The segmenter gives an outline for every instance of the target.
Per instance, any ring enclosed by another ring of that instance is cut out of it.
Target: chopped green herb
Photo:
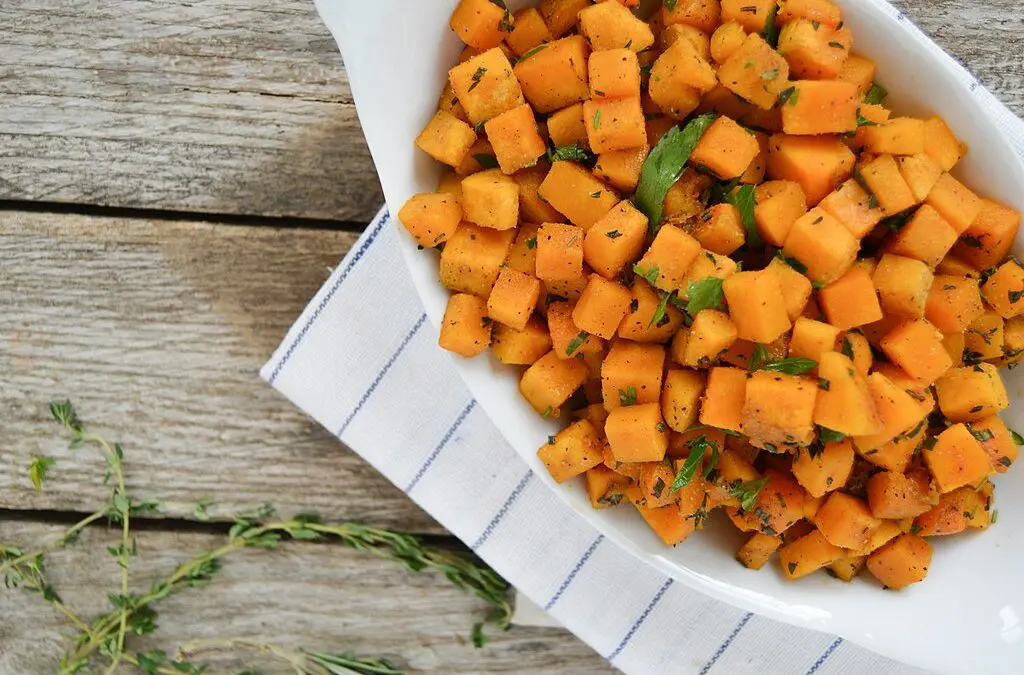
[[[768,482],[768,477],[764,477],[758,480],[743,482],[736,480],[729,488],[729,494],[740,501],[740,508],[745,512],[749,512],[754,508],[758,496]]]
[[[1012,461],[1009,457],[1004,456],[999,458],[999,463],[1008,468],[1012,465]]]
[[[794,574],[796,569],[797,569],[798,565],[796,562],[790,562],[787,564],[788,570],[791,575]]]
[[[916,523],[913,523],[910,528],[909,532],[912,534],[917,534],[922,530],[921,526]]]
[[[980,442],[985,442],[993,439],[994,435],[992,431],[988,429],[975,430],[970,424],[968,428],[974,438]]]
[[[1024,438],[1017,432],[1013,430],[1010,430],[1012,441],[1018,446],[1024,446]]]
[[[670,495],[685,487],[692,481],[697,469],[707,450],[711,449],[717,462],[717,444],[713,441],[708,440],[705,436],[701,435],[688,443],[689,449],[689,455],[680,469],[670,489]]]
[[[543,410],[541,414],[541,416],[546,418],[551,416],[553,413],[553,409],[550,405]]]
[[[675,10],[678,0],[663,0],[663,5],[667,11],[672,12]]]
[[[766,42],[773,48],[778,48],[779,30],[777,20],[777,14],[779,10],[779,3],[773,2],[771,6],[765,23],[765,27],[762,34]]]
[[[990,518],[990,524],[994,524],[997,522],[999,513],[997,509],[992,511]]]
[[[836,41],[831,41],[828,43],[830,47],[841,49],[845,49],[845,45],[843,43]]]
[[[664,490],[666,486],[664,480],[659,477],[654,485],[652,489],[652,495],[656,498],[660,499]]]
[[[688,315],[694,318],[701,311],[705,309],[719,309],[724,301],[723,280],[717,277],[707,277],[700,280],[689,283],[687,289],[688,301],[685,308]]]
[[[659,291],[660,301],[648,324],[648,329],[656,325],[660,327],[663,323],[670,320],[667,315],[667,305],[675,292],[667,293],[663,291]]]
[[[1011,303],[1015,303],[1021,300],[1022,296],[1024,296],[1024,289],[1017,291],[1008,291],[1008,298]]]
[[[586,149],[581,147],[577,144],[562,146],[555,148],[549,148],[547,151],[547,159],[551,162],[570,160],[588,163],[594,161],[594,155]]]
[[[704,133],[718,117],[713,114],[707,114],[695,118],[683,128],[674,127],[665,134],[644,161],[634,200],[637,208],[647,216],[652,233],[656,233],[660,225],[664,200],[669,189],[679,178],[694,148]]]
[[[548,46],[548,43],[542,43],[532,48],[525,53],[519,58],[519,63],[529,58],[534,55]]]
[[[818,380],[818,388],[824,391],[830,391],[830,381],[827,379],[819,377]]]
[[[610,239],[615,239],[620,237],[623,235],[617,230],[613,230],[605,233],[605,236],[609,238]]]
[[[754,185],[745,184],[736,189],[724,193],[724,201],[734,206],[739,210],[746,233],[746,243],[754,247],[761,246],[763,242],[757,229],[754,212],[755,212],[756,196]]]
[[[580,331],[568,344],[565,350],[566,356],[571,356],[587,341],[589,334],[585,331]]]
[[[786,256],[780,248],[776,253],[776,257],[801,274],[807,274],[808,268],[804,264],[795,258]]]
[[[852,360],[854,359],[854,352],[852,344],[848,337],[844,335],[841,351],[843,355]]]
[[[479,67],[473,74],[471,77],[472,83],[469,87],[467,91],[470,92],[478,86],[482,78],[487,71],[487,69],[483,67]]]
[[[863,99],[865,103],[872,104],[881,104],[888,95],[887,90],[877,83],[873,83],[871,87]]]
[[[598,109],[595,113],[593,119],[593,127],[596,131],[599,128],[602,109]]]
[[[532,237],[528,239],[525,242],[528,249],[532,249],[536,248],[537,244],[537,237]]]
[[[474,154],[473,157],[483,169],[492,169],[499,168],[499,163],[494,155],[482,154]]]
[[[598,198],[601,196],[602,192],[599,190],[592,193],[590,193],[590,197],[593,198]]]
[[[655,286],[660,276],[660,271],[658,265],[652,265],[649,269],[645,270],[637,264],[633,268],[634,273],[642,278],[652,286]]]
[[[818,429],[820,438],[826,442],[840,442],[846,439],[846,435],[819,425]]]
[[[789,102],[792,97],[796,94],[797,90],[795,86],[792,86],[779,93],[777,98],[778,102],[778,106],[782,106]]]
[[[637,392],[635,386],[629,386],[624,390],[620,389],[618,392],[619,396],[620,406],[626,407],[636,405],[637,401]]]

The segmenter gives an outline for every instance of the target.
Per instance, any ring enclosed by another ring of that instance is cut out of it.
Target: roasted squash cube
[[[953,168],[967,152],[967,146],[958,140],[941,117],[933,116],[925,121],[925,153],[931,157],[947,172]]]
[[[901,324],[885,335],[881,342],[881,348],[892,361],[912,376],[924,380],[936,380],[948,371],[952,366],[952,361],[943,346],[941,333],[931,324],[922,318]]]
[[[740,272],[732,275],[723,282],[723,291],[730,308],[730,315],[737,328],[739,338],[762,343],[770,343],[789,330],[791,326],[778,277],[774,272],[763,270],[759,272]]]
[[[485,351],[491,344],[491,326],[487,314],[487,307],[484,300],[474,295],[463,293],[457,293],[450,296],[442,322],[438,343],[442,348],[468,358],[476,356]]]
[[[883,426],[878,433],[854,437],[855,446],[862,455],[872,456],[871,452],[881,448],[898,436],[914,429],[928,414],[907,391],[879,372],[874,372],[867,377],[868,389]]]
[[[648,144],[635,148],[603,152],[599,156],[594,171],[595,175],[611,184],[615,188],[624,192],[635,192],[643,165],[650,151]]]
[[[873,195],[875,200],[887,216],[895,215],[907,210],[916,205],[918,201],[902,176],[894,158],[890,155],[880,155],[862,167],[860,175],[865,187]]]
[[[881,525],[881,521],[874,517],[866,503],[857,498],[842,492],[833,492],[825,501],[815,516],[814,522],[818,529],[829,543],[844,548],[858,550],[866,546],[873,532]]]
[[[666,225],[660,228],[650,247],[636,265],[636,270],[647,279],[656,278],[655,287],[665,291],[671,291],[683,288],[687,271],[702,250],[699,242],[680,228],[670,225]]]
[[[512,32],[514,19],[509,11],[487,0],[461,0],[450,17],[449,26],[466,44],[477,49],[485,50],[496,47]]]
[[[789,180],[767,181],[757,186],[755,193],[755,222],[759,233],[763,239],[773,246],[782,246],[794,224],[799,218],[807,213],[807,206],[805,196],[800,184]]]
[[[557,416],[560,408],[587,379],[589,375],[588,367],[583,361],[576,359],[563,359],[553,349],[532,364],[524,373],[520,381],[520,391],[536,411],[547,416]]]
[[[900,172],[917,201],[923,203],[942,174],[942,168],[930,157],[924,153],[910,156],[901,156],[896,158]]]
[[[795,89],[788,102],[781,107],[782,112],[783,132],[792,135],[812,135],[853,132],[857,130],[860,99],[858,88],[855,84],[838,80],[801,80],[792,84]]]
[[[779,559],[783,572],[788,579],[796,579],[810,574],[846,557],[847,553],[843,549],[828,542],[819,530],[813,530],[808,534],[795,540],[779,549]]]
[[[546,443],[538,449],[538,456],[548,469],[555,481],[561,483],[601,464],[603,460],[601,449],[602,445],[597,429],[587,420],[578,420],[556,434],[553,442]]]
[[[724,86],[738,96],[761,109],[770,111],[776,104],[780,95],[788,86],[790,68],[785,58],[777,52],[755,31],[748,35],[744,43],[729,56],[719,69],[718,78]]]
[[[550,42],[553,38],[539,11],[534,7],[528,7],[516,11],[513,15],[514,30],[506,35],[504,39],[508,45],[517,56],[521,57],[543,43]]]
[[[649,25],[637,17],[619,2],[605,2],[589,6],[579,12],[578,18],[581,33],[585,36],[595,51],[627,49],[637,52],[643,51],[654,44],[654,35]]]
[[[616,460],[623,462],[659,462],[663,460],[668,447],[668,428],[661,416],[661,409],[659,403],[650,403],[618,407],[610,411],[605,427],[605,432]]]
[[[987,303],[1004,319],[1008,319],[1024,313],[1024,267],[1014,258],[1002,264],[988,279],[981,288],[981,293]]]
[[[964,233],[981,213],[983,206],[982,200],[976,194],[947,173],[940,176],[927,198],[926,203],[936,209],[958,234]]]
[[[948,428],[938,435],[936,444],[930,449],[926,447],[923,453],[925,463],[931,473],[940,492],[946,493],[965,485],[978,485],[993,471],[987,454],[966,425],[959,423]]]
[[[579,12],[592,5],[592,0],[540,0],[537,7],[543,19],[554,36],[559,37],[570,31],[577,25]]]
[[[620,203],[598,220],[587,232],[583,242],[584,259],[597,273],[608,279],[614,278],[639,258],[643,250],[648,227],[646,217],[627,200]]]
[[[814,208],[806,214],[797,219],[786,238],[783,250],[787,256],[794,258],[807,267],[806,275],[811,279],[821,284],[830,284],[846,274],[853,264],[859,249],[859,243],[846,227],[824,210],[819,208]]]
[[[926,305],[926,318],[941,331],[945,333],[962,333],[985,311],[977,281],[964,277],[945,275],[936,275]]]
[[[848,147],[834,136],[798,136],[775,134],[770,138],[767,176],[774,179],[792,180],[800,185],[810,206],[816,205],[852,175],[855,157]]]
[[[925,314],[926,304],[933,285],[934,275],[925,263],[911,258],[887,254],[881,257],[873,273],[872,278],[882,309],[886,316],[905,318],[922,318]]]
[[[781,537],[771,536],[757,532],[737,551],[736,557],[744,566],[750,569],[761,569],[769,560],[782,543]]]
[[[697,371],[685,369],[670,369],[665,373],[663,386],[661,394],[661,401],[663,417],[671,429],[681,433],[694,426],[697,421],[701,398],[704,392],[706,383],[704,374]]]
[[[643,112],[638,95],[632,97],[591,99],[583,103],[584,119],[591,149],[596,153],[635,148],[648,143]]]
[[[737,432],[741,430],[743,410],[746,398],[747,372],[743,369],[737,368],[717,367],[710,370],[700,414],[700,422],[705,425]]]
[[[582,330],[605,339],[611,339],[615,334],[623,318],[628,312],[632,297],[629,289],[614,281],[607,280],[598,275],[592,274],[573,311],[573,322]]]
[[[483,122],[524,103],[523,91],[508,59],[500,48],[492,48],[456,66],[449,71],[449,81],[454,92],[465,110],[470,121],[473,125]]]
[[[814,439],[814,410],[818,391],[816,382],[810,377],[763,371],[751,373],[746,385],[744,403],[741,416],[743,433],[748,437],[752,445],[775,452],[788,447],[809,445]]]
[[[724,116],[718,118],[704,133],[693,150],[689,161],[694,164],[706,168],[722,180],[729,180],[741,176],[760,152],[760,147],[754,135],[729,118]]]
[[[618,197],[585,168],[571,161],[556,161],[538,189],[539,196],[564,215],[575,225],[587,229],[604,216],[619,202]]]
[[[764,31],[773,8],[775,4],[774,0],[752,0],[748,3],[744,0],[721,0],[721,22],[737,22],[749,33],[759,34]]]
[[[1009,399],[1004,385],[995,366],[987,363],[981,363],[974,366],[951,369],[935,383],[939,408],[948,419],[955,422],[972,422],[995,414],[1009,406]]]
[[[887,244],[886,249],[890,253],[920,260],[933,269],[937,267],[956,242],[957,234],[951,225],[930,205],[924,203],[911,217]]]
[[[716,361],[721,353],[730,347],[737,338],[737,329],[726,313],[711,309],[707,309],[698,313],[693,322],[685,351],[683,364],[695,368],[706,368]]]
[[[794,476],[803,488],[813,497],[821,497],[845,486],[851,474],[855,456],[852,442],[847,439],[840,442],[826,442],[821,450],[814,452],[802,449],[794,458],[792,468]]]
[[[398,218],[420,246],[424,248],[436,246],[448,240],[455,232],[462,217],[462,210],[457,199],[448,194],[439,193],[419,193],[410,198],[399,211]]]
[[[879,433],[882,429],[882,422],[864,376],[855,369],[851,360],[839,352],[829,351],[822,354],[818,367],[818,387],[817,398],[814,409],[814,423],[849,436],[866,436]]]
[[[487,301],[487,313],[489,317],[518,331],[523,331],[536,306],[540,294],[541,282],[533,276],[505,267],[500,272]]]
[[[635,277],[632,289],[632,299],[630,305],[630,310],[619,327],[618,337],[639,342],[654,343],[668,343],[683,324],[683,316],[680,310],[671,304],[663,301],[664,294],[658,292],[643,280]],[[660,319],[655,316],[660,313]]]
[[[1021,214],[991,200],[983,199],[981,211],[964,233],[962,241],[955,248],[956,253],[979,269],[985,269],[997,265],[1005,259],[1010,252],[1020,226]]]
[[[804,317],[800,317],[795,320],[787,354],[789,358],[803,357],[820,362],[824,354],[835,349],[840,330],[830,324]]]
[[[875,125],[866,126],[863,130],[864,151],[875,154],[904,155],[918,155],[924,153],[924,133],[925,125],[923,120],[909,117],[896,117]]]
[[[618,340],[613,342],[610,350],[601,367],[602,393],[605,409],[611,411],[623,405],[655,403],[660,400],[665,354],[664,348],[659,345],[642,344],[626,340]]]
[[[466,157],[476,140],[476,134],[471,126],[448,112],[439,109],[430,122],[419,135],[415,141],[416,146],[438,161],[453,167],[459,166]]]
[[[869,506],[874,517],[881,519],[899,519],[916,517],[930,510],[938,498],[938,494],[932,491],[928,477],[923,471],[917,471],[906,474],[896,471],[881,471],[871,476],[867,482],[867,497]]]
[[[786,58],[791,70],[796,76],[812,80],[834,80],[841,74],[843,66],[849,55],[853,36],[848,28],[833,28],[805,18],[797,18],[786,23],[779,32],[778,51]]]
[[[522,93],[537,113],[550,113],[587,99],[589,94],[587,63],[589,48],[583,36],[574,35],[554,41],[516,64],[514,72]],[[549,23],[549,28],[555,33],[555,28]]]
[[[519,200],[519,187],[514,180],[497,169],[492,169],[467,176],[462,182],[462,192],[461,203],[465,219],[480,226],[500,230],[509,230],[515,228],[518,222]]]
[[[590,93],[592,98],[618,98],[625,97],[640,98],[640,71],[636,53],[630,49],[618,48],[593,52],[588,63]]]
[[[818,295],[819,304],[828,318],[828,322],[839,329],[844,330],[873,323],[883,318],[883,314],[871,275],[862,266],[854,266],[845,275],[821,289]]]
[[[499,323],[494,328],[492,340],[492,351],[499,362],[512,365],[532,365],[552,349],[552,342],[547,328],[539,318],[531,316],[523,330],[519,331]]]
[[[900,589],[923,580],[927,575],[933,552],[931,545],[921,537],[913,534],[903,534],[871,554],[867,561],[867,569],[887,588]]]
[[[457,229],[445,245],[440,257],[440,280],[445,287],[455,291],[470,293],[484,298],[488,296],[509,253],[515,234],[515,230],[495,230],[463,222]]]
[[[520,169],[535,165],[538,159],[545,153],[546,144],[538,132],[533,112],[529,105],[525,103],[492,118],[485,123],[485,129],[502,172],[511,175]]]

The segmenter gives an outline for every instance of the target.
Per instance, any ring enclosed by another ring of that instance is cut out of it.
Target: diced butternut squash
[[[512,177],[519,187],[520,220],[531,223],[561,223],[566,221],[565,217],[539,196],[538,190],[550,169],[550,165],[544,162],[537,166],[517,171]]]
[[[750,569],[761,569],[769,560],[782,543],[781,537],[769,536],[757,531],[737,552],[736,557],[744,566]]]
[[[445,245],[440,257],[440,280],[446,288],[456,291],[471,293],[483,298],[488,296],[498,276],[501,266],[505,261],[515,236],[515,230],[506,230],[502,231],[481,227],[463,222],[457,229]]]
[[[812,378],[765,371],[751,373],[746,384],[744,402],[741,415],[741,425],[743,432],[749,439],[752,445],[774,451],[782,451],[785,447],[807,446],[814,440],[814,412],[817,393],[817,384]]]
[[[532,276],[506,267],[501,270],[487,301],[487,316],[518,331],[524,330],[527,322],[535,309],[540,293],[541,284],[539,280]]]
[[[876,518],[897,520],[916,517],[930,510],[939,497],[931,488],[928,477],[925,473],[918,471],[906,474],[896,471],[880,471],[869,478],[867,484],[867,499],[872,513]]]
[[[584,148],[589,149],[589,138],[584,117],[583,103],[576,103],[557,111],[548,116],[546,126],[550,142],[557,147],[577,145]]]
[[[581,32],[588,40],[595,52],[603,50],[615,50],[625,48],[638,53],[653,45],[655,37],[649,25],[629,11],[621,2],[605,2],[589,6],[579,12],[578,19]]]
[[[819,530],[814,530],[808,534],[786,545],[779,549],[779,559],[783,572],[789,580],[796,579],[810,574],[846,557],[846,552],[842,548],[835,546],[828,542]]]
[[[807,268],[806,275],[819,284],[830,284],[846,274],[854,262],[859,245],[857,241],[847,229],[827,212],[819,208],[814,208],[795,222],[787,238],[783,249],[785,253],[801,262]],[[851,277],[855,282],[858,277]]]
[[[715,71],[701,55],[689,40],[677,40],[657,58],[652,67],[648,88],[651,99],[667,114],[676,119],[682,119],[695,110],[700,101],[700,96],[717,86]]]
[[[669,369],[664,376],[664,382],[661,394],[661,402],[663,417],[670,428],[677,432],[683,432],[695,425],[697,421],[701,398],[705,389],[705,377],[703,373],[687,369]]]
[[[436,246],[445,242],[454,234],[462,217],[462,210],[457,199],[448,194],[439,192],[435,193],[419,193],[410,198],[399,211],[398,218],[420,246],[424,248]]]
[[[680,498],[680,492],[670,490],[676,474],[670,462],[645,462],[641,464],[637,485],[640,489],[646,506],[650,508],[656,508],[678,502]]]
[[[1020,226],[1021,214],[991,200],[983,199],[981,210],[970,226],[963,233],[963,239],[955,248],[956,253],[979,269],[986,269],[1002,262],[1010,252]]]
[[[547,308],[547,320],[554,351],[562,359],[581,358],[591,354],[601,354],[604,344],[600,338],[589,334],[574,323],[572,318],[573,306],[570,302],[560,301],[550,303]]]
[[[658,345],[647,345],[625,340],[616,340],[613,344],[601,366],[602,395],[605,408],[609,412],[623,405],[655,403],[660,400],[665,353],[664,348]]]
[[[789,72],[790,68],[785,58],[777,52],[756,32],[751,32],[741,46],[733,52],[719,68],[718,78],[725,87],[748,102],[764,110],[769,110],[775,106],[781,93],[788,87]]]
[[[995,366],[987,363],[981,363],[974,366],[951,369],[935,383],[939,408],[948,419],[955,422],[973,422],[995,414],[1009,406],[1009,399],[1004,385]]]
[[[607,280],[595,274],[590,276],[587,286],[578,300],[573,311],[573,322],[582,330],[605,339],[613,338],[620,323],[629,310],[629,305],[632,298],[629,289],[616,282]]]
[[[475,125],[495,117],[524,103],[523,91],[508,59],[500,48],[492,48],[456,66],[449,71],[449,81],[454,92],[465,110],[470,122]]]
[[[492,340],[492,351],[499,362],[514,365],[531,365],[551,350],[552,344],[550,336],[545,325],[536,317],[531,317],[522,331],[518,331],[502,324],[498,324],[494,328]]]
[[[563,224],[546,223],[540,227],[537,235],[536,256],[536,274],[542,281],[565,281],[579,278],[583,273],[583,229],[574,226]]]
[[[736,432],[741,431],[742,416],[746,398],[747,371],[739,368],[717,367],[710,370],[700,412],[700,424]]]
[[[933,116],[925,121],[925,153],[931,157],[947,172],[951,170],[967,152],[967,146],[959,141],[949,128],[943,119],[937,116]]]
[[[866,503],[857,498],[841,492],[833,492],[825,501],[814,518],[815,525],[829,543],[844,548],[858,550],[866,546],[872,533],[881,525],[881,521],[874,517]]]
[[[773,246],[783,246],[794,223],[808,212],[803,190],[798,183],[787,180],[764,182],[756,188],[755,222],[759,233],[763,239]]]
[[[973,192],[949,174],[945,173],[941,175],[927,197],[926,203],[936,209],[958,234],[964,233],[981,213],[983,206],[982,200]]]
[[[605,426],[605,432],[616,460],[623,462],[659,462],[664,459],[668,446],[668,433],[667,426],[662,419],[660,405],[655,403],[618,407],[610,411]]]
[[[502,172],[510,175],[521,169],[535,165],[538,159],[545,153],[546,147],[545,141],[538,132],[533,112],[529,105],[525,103],[492,118],[485,123],[484,127]]]
[[[940,492],[946,493],[965,485],[977,485],[989,475],[992,471],[988,455],[965,424],[959,423],[948,428],[939,435],[934,446],[930,449],[926,447],[923,453],[925,463],[931,473]]]
[[[711,37],[710,44],[711,58],[718,64],[722,64],[743,45],[747,36],[746,32],[738,22],[725,22],[716,28]]]
[[[728,117],[723,116],[718,118],[701,137],[690,157],[690,162],[708,169],[720,179],[729,180],[741,176],[760,152],[760,147],[754,135]]]
[[[800,317],[810,299],[812,291],[812,283],[800,272],[779,257],[775,257],[766,269],[775,273],[778,277],[788,317],[793,321]]]
[[[839,442],[826,442],[820,449],[810,448],[801,450],[793,460],[792,471],[794,476],[803,488],[813,497],[821,497],[844,486],[850,477],[854,461],[855,454],[852,442],[847,439]]]
[[[539,11],[534,7],[529,7],[518,10],[513,14],[514,30],[505,36],[505,41],[516,55],[521,57],[542,43],[550,42],[553,37]]]
[[[855,369],[852,361],[840,352],[829,351],[822,354],[818,367],[818,390],[813,423],[848,436],[868,436],[882,432],[883,425],[864,376]]]
[[[648,227],[646,217],[627,200],[620,203],[605,214],[587,231],[583,244],[584,259],[597,273],[608,279],[614,278],[639,258],[643,250]]]
[[[932,158],[925,154],[916,154],[916,155],[896,157],[897,163],[901,174],[917,201],[923,203],[942,174],[942,168]]]
[[[497,168],[469,175],[462,182],[462,191],[461,204],[465,219],[480,226],[500,230],[507,230],[515,228],[518,222],[519,210],[519,188],[515,181]]]
[[[795,319],[787,357],[791,358],[804,357],[820,363],[824,353],[834,350],[840,330],[830,324],[803,317]]]
[[[515,76],[522,88],[522,93],[536,112],[544,114],[558,110],[587,99],[589,94],[587,63],[589,49],[584,37],[575,35],[548,43],[545,47],[526,58],[519,60],[514,69]]]
[[[655,287],[668,292],[683,288],[687,272],[701,250],[701,244],[681,228],[666,224],[660,228],[649,248],[635,267],[646,278],[656,278]]]
[[[639,96],[611,99],[590,99],[583,104],[584,120],[591,149],[598,153],[634,148],[646,145],[648,141],[643,112],[641,108]]]
[[[729,348],[737,338],[737,329],[726,313],[711,309],[706,309],[697,314],[690,329],[690,334],[684,354],[683,364],[695,368],[706,368],[716,361],[721,353]]]
[[[711,33],[720,22],[721,16],[721,7],[719,3],[712,0],[681,0],[670,7],[665,5],[662,9],[661,18],[666,26],[680,23],[692,26],[706,33]]]
[[[520,381],[520,392],[537,412],[551,416],[557,416],[561,405],[587,380],[589,373],[587,365],[578,359],[563,359],[555,351],[551,351],[532,364],[525,372]]]
[[[771,137],[767,170],[768,178],[791,180],[799,184],[803,190],[808,205],[816,205],[837,187],[851,176],[854,166],[854,155],[846,145],[834,136],[795,136],[776,134]]]
[[[842,20],[840,8],[830,0],[784,0],[780,4],[776,20],[781,25],[800,18],[811,20],[832,28],[836,28]]]
[[[934,276],[926,264],[918,260],[887,254],[881,257],[872,276],[872,280],[877,291],[882,310],[886,316],[913,319],[925,317],[926,302],[932,289]]]
[[[769,271],[760,272],[741,272],[731,276],[723,282],[723,291],[730,308],[730,315],[737,328],[739,338],[762,343],[771,343],[791,327],[777,275]]]
[[[601,464],[587,470],[585,476],[587,493],[593,508],[598,509],[607,508],[619,504],[624,497],[629,482],[624,476]]]
[[[863,96],[867,94],[871,87],[874,81],[876,72],[876,66],[874,62],[860,55],[851,53],[843,64],[842,68],[839,75],[839,79],[852,82],[858,85],[859,93]]]
[[[913,429],[925,418],[926,414],[911,395],[880,373],[876,372],[868,376],[868,388],[883,425],[882,431],[875,434],[854,437],[854,443],[860,453],[864,454],[880,448],[898,436]]]
[[[1003,357],[1004,333],[1004,320],[995,311],[986,311],[971,323],[964,335],[962,355],[966,355],[971,360],[995,360]]]
[[[891,239],[885,249],[890,253],[920,260],[934,270],[956,242],[957,234],[951,225],[930,205],[926,204],[920,207]]]
[[[981,288],[982,295],[987,303],[1004,319],[1008,319],[1024,313],[1024,267],[1014,258],[1002,264],[988,279]]]
[[[467,358],[471,358],[485,351],[491,344],[491,331],[490,320],[487,316],[487,306],[484,300],[474,295],[462,293],[457,293],[450,296],[442,322],[438,344],[443,348]]]
[[[862,167],[860,175],[865,187],[871,194],[887,216],[896,215],[913,207],[918,203],[912,191],[903,178],[895,159],[889,154],[879,156]]]
[[[700,243],[705,249],[722,256],[728,256],[744,244],[746,236],[739,210],[731,204],[719,204],[712,207],[699,217],[690,232]]]
[[[855,266],[840,278],[827,285],[819,291],[818,302],[828,318],[829,323],[841,330],[845,330],[875,322],[883,318],[883,313],[871,275],[863,267]]]
[[[727,279],[738,271],[739,267],[738,263],[730,258],[722,255],[718,255],[706,250],[702,254],[697,256],[686,275],[683,286],[679,291],[678,296],[683,299],[689,299],[689,284],[713,277],[721,279]]]
[[[931,545],[921,537],[913,534],[903,534],[870,555],[867,560],[867,568],[886,588],[900,589],[923,580],[927,575],[933,552]]]
[[[476,140],[476,133],[470,125],[444,110],[438,110],[430,122],[419,135],[415,142],[416,146],[438,161],[453,167],[459,166],[466,157]]]
[[[860,100],[859,91],[855,84],[838,80],[801,80],[793,83],[795,90],[788,102],[781,107],[782,113],[783,130],[786,134],[797,135],[812,135],[854,132],[857,128],[857,116]]]
[[[587,229],[611,211],[619,201],[618,197],[585,168],[571,161],[556,161],[538,189],[539,196],[564,215],[575,225]]]
[[[924,153],[924,131],[925,125],[923,120],[907,117],[896,117],[875,125],[868,125],[863,129],[864,151],[874,154],[905,155],[918,155]]]
[[[643,165],[651,149],[647,144],[639,147],[620,150],[601,152],[593,173],[599,178],[607,182],[617,189],[624,192],[635,192]]]
[[[984,518],[986,514],[980,503],[977,491],[972,487],[965,486],[941,495],[938,503],[928,511],[915,518],[914,524],[916,533],[923,537],[932,536],[944,536],[958,534],[965,531],[968,526],[968,517],[973,521],[979,516]],[[981,511],[980,515],[974,511]]]
[[[668,343],[683,325],[683,313],[671,304],[663,302],[663,296],[641,279],[635,277],[632,289],[632,298],[629,312],[624,318],[618,332],[618,337],[639,342],[656,343]],[[657,313],[661,313],[661,319],[656,319]]]
[[[820,202],[819,206],[843,224],[855,238],[860,239],[864,237],[883,219],[885,214],[877,205],[873,205],[871,197],[856,181],[851,179],[846,181],[840,185]]]
[[[786,59],[794,75],[811,80],[833,80],[839,76],[842,71],[842,67],[849,55],[852,41],[850,30],[844,27],[832,28],[805,18],[796,18],[783,26],[779,34],[778,50]],[[839,80],[845,84],[853,84]]]
[[[511,35],[514,19],[508,10],[486,0],[461,0],[450,17],[449,26],[467,45],[479,49],[490,49],[498,46],[506,36]]]
[[[832,575],[841,580],[846,582],[850,582],[863,570],[866,565],[866,556],[853,556],[840,559],[828,566],[828,570]]]
[[[588,61],[589,84],[592,98],[640,97],[640,77],[639,64],[635,52],[630,49],[618,48],[593,53]]]
[[[547,443],[538,450],[538,456],[548,469],[554,479],[560,483],[579,475],[603,462],[601,449],[602,445],[597,429],[587,420],[578,420],[556,434],[553,443]]]
[[[936,275],[926,305],[926,318],[944,333],[962,333],[985,311],[976,280],[963,277],[944,275]]]
[[[969,428],[989,456],[993,469],[999,473],[1004,473],[1016,461],[1019,454],[1019,450],[1010,431],[1002,420],[996,414],[967,424]]]
[[[925,380],[936,380],[948,371],[952,365],[952,361],[943,347],[941,334],[934,326],[922,318],[901,324],[887,334],[881,341],[881,348],[891,360],[913,377]]]

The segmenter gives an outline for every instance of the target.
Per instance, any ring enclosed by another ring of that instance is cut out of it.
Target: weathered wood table
[[[142,554],[136,576],[144,580],[222,539],[233,512],[270,501],[286,514],[304,511],[443,538],[446,533],[403,494],[257,379],[259,367],[382,201],[335,46],[307,0],[205,0],[201,2],[0,0],[0,461],[0,540],[37,541],[109,500],[97,454],[71,451],[46,411],[49,399],[69,396],[98,431],[125,442],[128,483],[137,497],[160,499],[162,514],[139,525]],[[231,559],[211,587],[174,596],[162,608],[159,633],[141,645],[168,649],[199,635],[220,635],[385,657],[412,671],[574,673],[611,671],[599,657],[565,631],[517,627],[476,651],[467,632],[487,608],[435,575],[412,575],[386,562],[334,545],[299,544],[276,551],[246,551]],[[1017,0],[899,0],[899,5],[1019,114],[1024,114],[1024,18]],[[0,591],[0,674],[42,673],[54,671],[66,630],[57,612],[22,592]],[[103,610],[119,570],[98,544],[116,537],[104,528],[89,528],[84,545],[53,556],[53,580],[72,608],[87,616]],[[33,490],[26,469],[36,454],[57,458],[43,492]],[[212,524],[195,521],[193,504],[211,499]]]

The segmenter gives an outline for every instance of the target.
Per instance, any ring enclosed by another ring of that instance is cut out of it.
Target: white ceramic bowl
[[[1019,468],[996,480],[999,523],[986,532],[932,540],[936,549],[928,580],[901,592],[890,592],[862,579],[847,585],[821,573],[794,583],[784,581],[775,564],[754,572],[737,564],[732,556],[741,539],[719,521],[675,548],[665,547],[630,508],[593,511],[580,484],[557,486],[534,453],[558,425],[535,414],[517,392],[517,375],[485,356],[472,360],[453,359],[473,394],[530,467],[578,513],[608,537],[637,555],[638,559],[703,592],[737,606],[788,623],[834,633],[887,656],[936,671],[963,673],[1024,673],[1024,583],[1024,538],[1015,531],[1024,526],[1024,470]],[[359,115],[392,214],[415,192],[434,190],[440,169],[432,160],[413,146],[414,139],[434,112],[449,67],[454,63],[462,46],[446,25],[455,0],[317,0],[320,13],[340,45]],[[911,114],[937,111],[972,149],[955,172],[976,190],[1024,211],[1024,166],[963,79],[960,67],[932,47],[915,28],[878,0],[841,1],[858,51],[879,62],[879,81],[888,87],[898,110]],[[431,320],[439,326],[448,294],[437,281],[437,255],[417,251],[413,239],[400,235],[404,256]],[[1008,375],[1008,385],[1015,400],[1021,394],[1023,368]],[[1005,418],[1024,429],[1018,405]],[[512,10],[526,3],[508,0]]]

